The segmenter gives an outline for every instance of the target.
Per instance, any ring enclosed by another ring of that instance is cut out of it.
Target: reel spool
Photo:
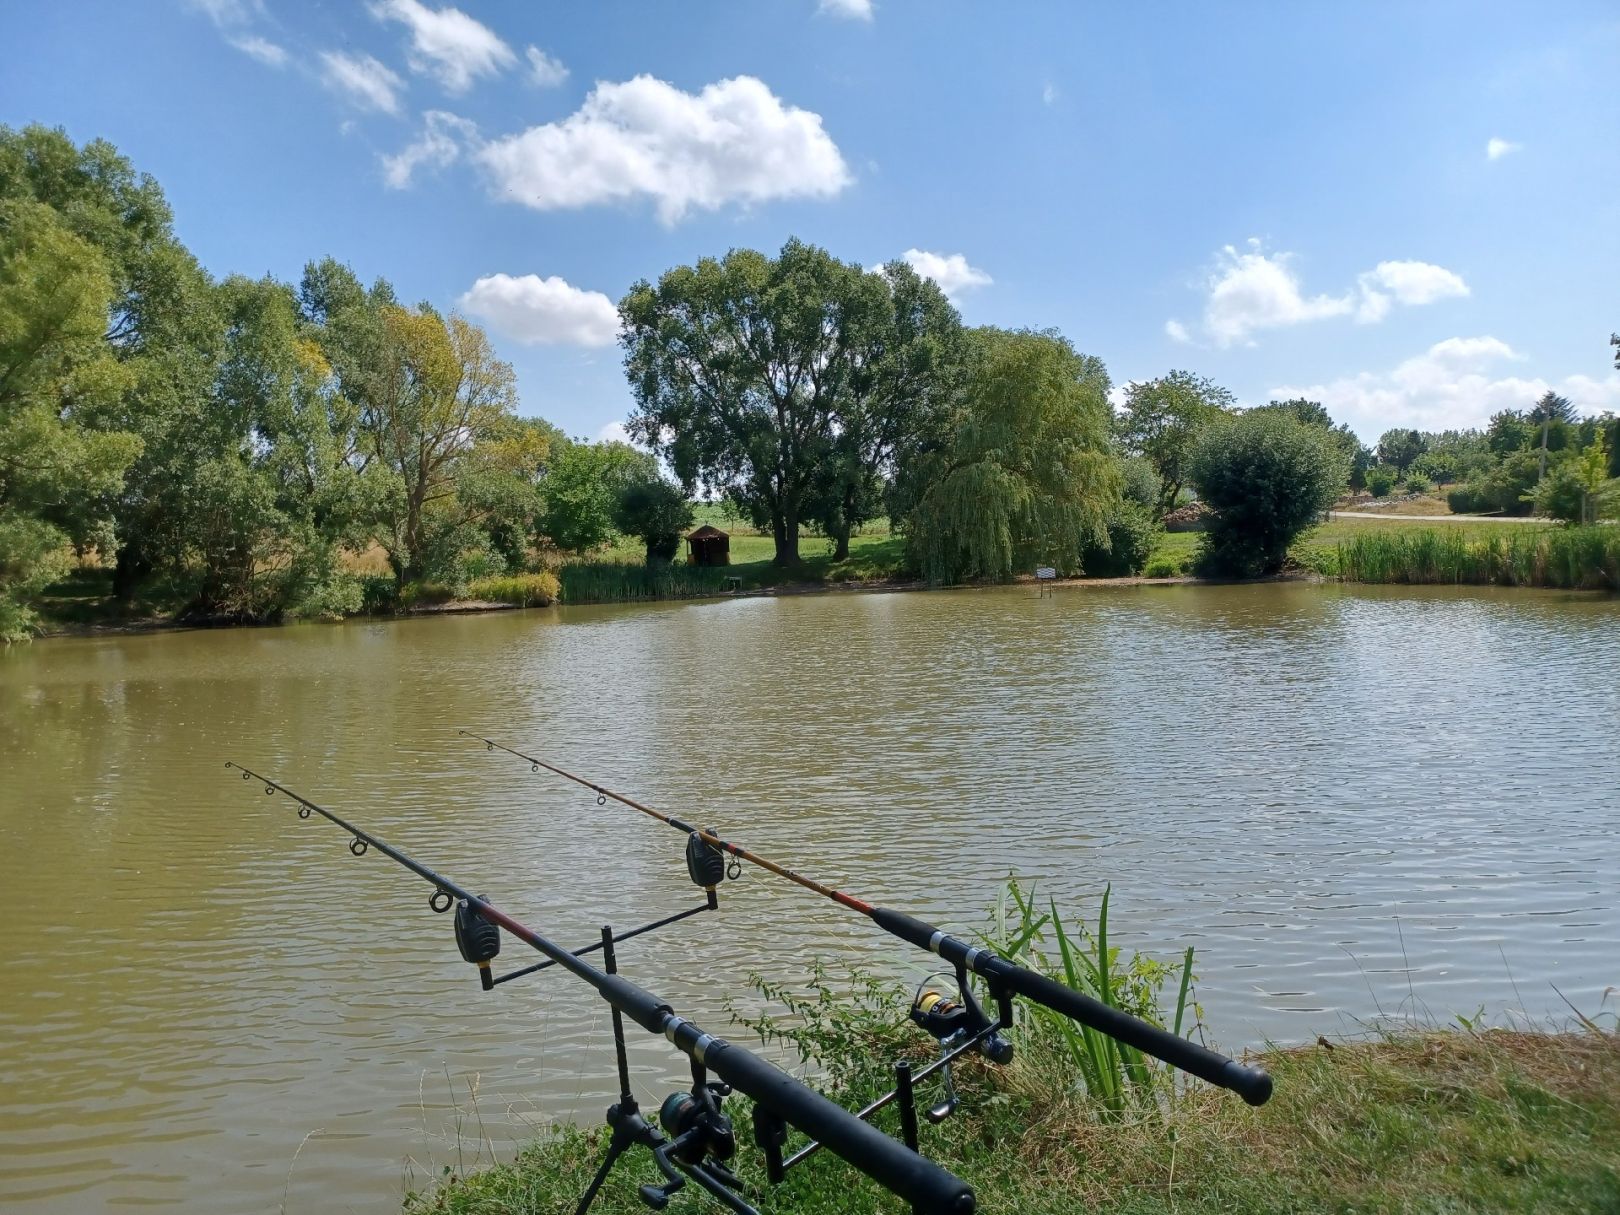
[[[961,1002],[937,990],[924,988],[917,991],[910,1012],[910,1019],[936,1040],[943,1042],[969,1026],[970,1012]]]

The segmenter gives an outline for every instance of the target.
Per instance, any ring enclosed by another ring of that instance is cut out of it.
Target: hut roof
[[[706,523],[693,531],[685,538],[689,540],[715,537],[728,538],[728,533]]]

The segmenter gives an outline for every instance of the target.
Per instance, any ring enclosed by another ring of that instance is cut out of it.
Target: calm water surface
[[[682,810],[854,892],[971,931],[1010,870],[1081,911],[1112,881],[1115,928],[1127,944],[1168,956],[1195,944],[1209,1030],[1226,1047],[1345,1031],[1382,1012],[1565,1011],[1553,985],[1586,1011],[1620,978],[1620,600],[1527,592],[1273,586],[1158,588],[830,596],[535,612],[392,623],[49,641],[0,654],[0,1066],[0,1206],[21,1212],[169,1205],[209,1212],[387,1210],[428,1173],[510,1150],[548,1118],[598,1119],[614,1088],[605,1008],[581,984],[550,975],[481,993],[417,882],[379,856],[351,859],[341,833],[224,772],[234,757],[363,822],[565,942],[587,943],[605,920],[625,926],[691,903],[676,834],[454,735],[473,725],[671,810]],[[922,959],[814,896],[752,874],[725,889],[721,914],[622,948],[622,969],[712,1029],[750,970],[799,981],[816,955],[918,974]],[[632,1061],[643,1099],[654,1103],[685,1069],[665,1044],[634,1032]]]

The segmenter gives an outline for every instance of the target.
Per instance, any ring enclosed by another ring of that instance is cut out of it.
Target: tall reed
[[[604,603],[687,598],[717,595],[724,591],[726,578],[737,576],[724,567],[704,567],[685,565],[650,566],[627,563],[578,562],[561,566],[558,571],[562,601],[568,603]]]
[[[1094,928],[1063,920],[1053,900],[1043,912],[1037,905],[1033,888],[1026,892],[1015,879],[1010,879],[996,906],[985,943],[1004,958],[1049,974],[1090,997],[1181,1035],[1189,1009],[1197,1020],[1197,1006],[1191,1002],[1194,948],[1187,947],[1178,967],[1137,953],[1127,957],[1107,939],[1111,888],[1105,889]],[[1022,1034],[1057,1044],[1106,1119],[1121,1118],[1129,1108],[1152,1110],[1174,1093],[1174,1069],[1109,1036],[1038,1005],[1028,1004]],[[1175,977],[1178,993],[1172,1010],[1167,1016],[1160,1001],[1163,985]]]
[[[1372,583],[1440,583],[1620,590],[1620,527],[1607,525],[1529,530],[1517,527],[1473,541],[1459,533],[1429,530],[1410,532],[1372,532],[1361,534],[1338,545],[1338,572],[1344,580]]]

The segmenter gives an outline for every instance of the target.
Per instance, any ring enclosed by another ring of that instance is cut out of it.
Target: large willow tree
[[[982,330],[972,333],[974,352],[962,405],[937,449],[917,455],[903,478],[917,489],[907,525],[911,546],[925,576],[934,583],[1004,579],[1042,563],[1067,572],[1076,570],[1082,545],[1090,539],[1106,544],[1105,523],[1121,493],[1121,473],[1109,445],[1108,377],[1099,359],[1080,354],[1057,332]]]

